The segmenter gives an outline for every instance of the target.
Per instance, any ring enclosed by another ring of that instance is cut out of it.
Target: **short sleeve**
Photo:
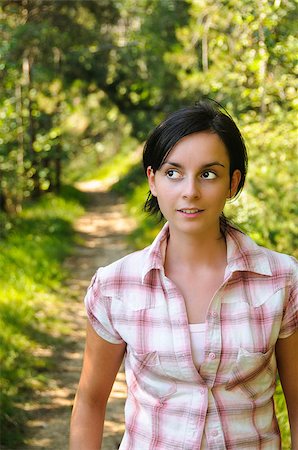
[[[110,297],[103,296],[101,292],[100,279],[101,267],[93,277],[89,286],[84,300],[87,316],[93,328],[99,336],[111,343],[118,344],[122,343],[123,340],[114,328],[112,316],[112,298]]]
[[[297,330],[298,326],[298,283],[297,270],[293,277],[294,280],[289,290],[289,294],[285,305],[283,318],[280,331],[279,338],[285,338],[291,335]],[[297,269],[297,264],[295,268]]]

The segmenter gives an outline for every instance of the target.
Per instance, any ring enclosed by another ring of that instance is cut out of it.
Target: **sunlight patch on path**
[[[27,411],[29,416],[27,426],[29,431],[26,446],[20,450],[66,450],[68,446],[69,420],[75,392],[80,374],[84,344],[86,320],[83,299],[91,279],[97,268],[110,263],[132,251],[127,245],[126,237],[133,229],[135,225],[134,221],[125,216],[124,206],[116,195],[107,191],[107,185],[97,181],[79,183],[75,186],[87,194],[90,201],[86,214],[77,220],[75,227],[79,237],[80,244],[75,247],[74,254],[65,262],[65,266],[71,275],[66,283],[65,289],[61,294],[65,300],[62,310],[58,312],[72,332],[67,337],[61,349],[36,349],[36,355],[51,357],[51,353],[55,360],[55,368],[47,375],[51,377],[49,389],[42,392],[36,392],[36,397],[22,407]],[[107,408],[104,438],[102,450],[117,450],[124,431],[124,404],[126,396],[126,385],[123,370],[121,370],[116,379]]]

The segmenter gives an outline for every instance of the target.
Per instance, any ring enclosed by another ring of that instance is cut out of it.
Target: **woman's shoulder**
[[[229,233],[233,235],[237,243],[238,250],[246,260],[255,261],[253,262],[260,261],[263,263],[267,263],[273,275],[278,277],[284,275],[294,277],[297,279],[298,273],[298,261],[294,256],[274,250],[257,243],[254,239],[240,230],[230,226]]]
[[[146,259],[148,252],[149,247],[144,248],[144,249],[136,251],[129,253],[117,260],[116,260],[109,264],[100,268],[100,274],[102,278],[105,278],[113,276],[122,274],[124,276],[130,273],[135,274],[135,275],[142,272],[142,268]]]
[[[297,259],[293,256],[273,250],[263,246],[259,246],[267,257],[270,263],[272,271],[277,274],[286,272],[291,274],[297,278],[298,274],[298,263]]]
[[[124,279],[122,280],[130,279],[133,281],[142,280],[146,273],[155,268],[160,268],[162,265],[162,250],[168,234],[167,223],[158,234],[152,243],[148,246],[140,250],[132,252],[106,266],[99,269],[100,275],[102,281],[117,278],[117,280]]]
[[[132,252],[109,264],[98,268],[91,283],[96,285],[103,295],[108,295],[113,294],[130,286],[141,285],[143,269],[148,253],[149,247],[144,248],[144,249]]]

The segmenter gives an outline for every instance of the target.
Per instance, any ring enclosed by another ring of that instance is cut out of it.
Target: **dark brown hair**
[[[220,105],[214,102],[204,100],[199,102],[194,106],[181,109],[171,114],[152,131],[145,144],[143,154],[143,166],[146,174],[149,165],[155,171],[159,169],[171,150],[178,141],[184,137],[193,133],[209,131],[218,135],[224,143],[228,153],[230,161],[230,178],[236,169],[239,169],[241,173],[241,178],[236,192],[234,198],[240,193],[244,185],[247,171],[247,153],[245,143],[239,130],[232,118]],[[162,216],[157,199],[149,192],[144,207],[145,211],[151,214],[159,214]]]

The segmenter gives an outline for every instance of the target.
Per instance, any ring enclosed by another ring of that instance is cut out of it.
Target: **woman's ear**
[[[239,169],[235,169],[233,173],[230,181],[229,196],[228,194],[227,198],[233,198],[235,195],[237,191],[241,178],[241,172]]]
[[[148,166],[147,169],[147,175],[149,187],[152,195],[156,197],[157,196],[156,192],[155,183],[155,173],[151,166]]]

